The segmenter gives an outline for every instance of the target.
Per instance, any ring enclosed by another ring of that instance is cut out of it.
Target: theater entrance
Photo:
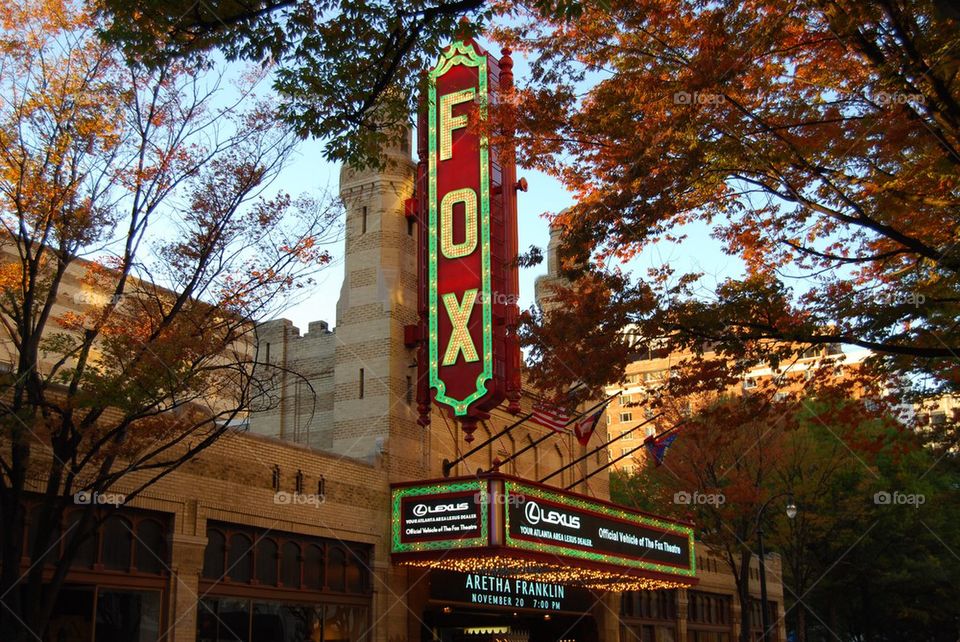
[[[597,642],[598,638],[596,622],[591,615],[509,612],[495,612],[436,605],[431,607],[424,613],[422,642]]]
[[[430,598],[423,616],[423,642],[597,642],[597,626],[592,612],[599,599],[598,595],[586,589],[536,581],[522,580],[478,574],[433,570],[428,577]]]

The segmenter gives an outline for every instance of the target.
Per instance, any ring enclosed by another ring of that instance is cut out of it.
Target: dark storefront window
[[[660,590],[658,591],[633,591],[623,593],[621,599],[621,639],[625,642],[672,642],[676,639],[677,599],[676,590]]]
[[[753,640],[760,641],[763,637],[762,631],[763,625],[760,607],[761,602],[757,599],[751,599],[750,616],[749,620],[751,627],[751,636]],[[777,623],[777,602],[767,601],[768,613],[768,622],[771,628],[768,638],[770,642],[778,642],[779,627]]]
[[[275,531],[262,531],[245,526],[210,522],[201,589],[203,596],[198,608],[197,642],[365,642],[369,639],[371,575],[369,568],[371,546]],[[237,566],[252,570],[247,580],[241,579],[245,571],[237,572]]]
[[[94,533],[83,541],[71,565],[71,572],[111,572],[115,575],[128,576],[132,570],[140,574],[161,576],[167,574],[168,554],[166,545],[167,523],[163,515],[124,508],[120,509],[104,509],[110,512]],[[50,549],[45,559],[45,563],[53,563],[59,558],[74,532],[78,532],[79,523],[88,508],[77,508],[66,512],[63,519],[64,525],[54,527],[50,540]],[[38,507],[33,507],[29,512],[27,531],[32,540],[39,527]]]
[[[158,642],[160,636],[162,593],[158,590],[133,590],[120,588],[68,586],[61,590],[49,621],[49,625],[43,642],[142,642]]]
[[[227,578],[230,585],[269,587],[362,596],[370,593],[369,546],[270,531],[268,535],[250,528],[223,524],[211,524],[207,531],[208,541],[204,556],[203,579],[217,584]]]
[[[205,549],[204,558],[203,576],[210,578],[219,578],[223,576],[225,572],[225,565],[226,543],[225,535],[219,530],[210,529],[207,533],[208,541]]]
[[[166,545],[164,528],[158,521],[150,519],[143,519],[137,526],[136,531],[135,556],[134,565],[139,572],[159,574],[163,572],[166,555]]]
[[[281,580],[284,587],[293,588],[300,588],[301,584],[301,550],[297,543],[287,541],[283,545],[281,560]]]
[[[305,588],[313,590],[320,590],[324,587],[323,580],[325,573],[324,552],[321,546],[311,544],[307,546],[304,562],[304,570],[303,575],[305,582]]]
[[[201,601],[198,613],[197,642],[366,642],[370,637],[369,607],[356,605],[304,604],[259,600],[242,600],[230,598],[206,598]]]
[[[234,582],[245,583],[249,582],[252,576],[251,569],[253,560],[252,549],[252,539],[243,534],[235,533],[230,537],[229,542],[226,573],[230,580]]]
[[[90,522],[93,531],[79,546],[49,619],[43,642],[158,642],[163,618],[164,589],[168,580],[167,515],[126,507],[110,508],[77,507],[65,511],[62,524],[51,528],[50,548],[44,562],[50,564],[60,558],[73,533],[79,532],[80,522],[91,509],[95,511]],[[27,532],[32,538],[40,528],[39,507],[35,505],[28,508]],[[24,559],[24,570],[29,566],[29,560]]]
[[[106,569],[118,571],[129,571],[131,564],[133,539],[133,526],[130,521],[120,516],[111,516],[104,524],[102,531],[102,563]]]
[[[98,591],[95,636],[95,642],[158,642],[160,630],[161,596],[160,591],[133,591],[105,588]]]
[[[730,642],[732,637],[731,630],[731,618],[732,596],[698,591],[688,591],[687,642]]]
[[[86,539],[81,545],[73,561],[73,566],[86,569],[92,568],[96,562],[99,543],[99,533]],[[83,515],[79,510],[67,516],[66,522],[71,533],[79,527],[78,523]]]

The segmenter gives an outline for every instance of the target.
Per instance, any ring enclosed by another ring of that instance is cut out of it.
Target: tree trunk
[[[796,626],[797,642],[806,642],[807,636],[805,610],[804,604],[798,602],[796,612]]]

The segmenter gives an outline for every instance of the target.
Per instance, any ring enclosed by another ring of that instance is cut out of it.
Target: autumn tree
[[[586,271],[589,291],[598,292],[597,279],[611,281],[608,309],[580,322],[633,323],[643,341],[666,336],[675,348],[697,349],[707,341],[726,356],[741,359],[744,344],[764,338],[791,345],[793,354],[810,346],[837,343],[870,349],[889,371],[914,375],[917,389],[944,391],[956,390],[959,251],[956,241],[960,155],[960,15],[946,2],[881,0],[784,3],[772,1],[715,3],[632,1],[584,4],[575,20],[551,20],[521,7],[498,38],[533,55],[533,75],[515,97],[523,163],[553,173],[578,195],[578,203],[559,217],[574,295]],[[681,239],[686,225],[708,226],[726,253],[743,260],[747,270],[712,287],[696,274],[681,274],[669,265],[633,278],[639,287],[632,307],[615,294],[621,276],[608,269],[659,243]],[[533,333],[546,352],[569,343],[560,314],[552,319],[559,332],[540,322]],[[538,361],[538,384],[560,383],[572,376],[548,359]],[[759,353],[739,362],[744,368],[789,357]],[[603,379],[603,373],[576,372],[579,378]]]
[[[860,423],[845,426],[846,418],[861,402],[848,400],[829,403],[811,402],[803,410],[799,430],[789,435],[774,486],[789,490],[800,508],[795,519],[772,522],[766,541],[782,555],[787,596],[787,619],[800,642],[825,638],[905,640],[950,639],[955,635],[956,604],[948,597],[959,561],[948,553],[957,545],[956,456],[939,459],[940,454],[922,446],[922,437],[902,424],[890,421],[886,413],[870,413]]]
[[[295,137],[256,91],[263,73],[229,74],[208,64],[202,71],[173,60],[148,66],[126,59],[96,36],[104,25],[77,3],[26,0],[0,8],[0,223],[0,349],[7,368],[0,381],[0,639],[15,642],[41,637],[71,561],[106,514],[96,500],[87,502],[61,533],[65,512],[76,500],[119,491],[130,501],[233,428],[253,404],[264,403],[253,334],[257,321],[276,311],[284,299],[330,259],[321,244],[334,230],[338,209],[320,199],[267,194],[266,189],[293,149]]]
[[[763,505],[777,494],[770,492],[769,481],[776,473],[783,435],[793,428],[792,414],[783,412],[783,404],[773,404],[759,394],[740,397],[719,397],[684,422],[662,466],[639,465],[634,496],[613,496],[619,501],[693,520],[696,525],[698,541],[710,547],[725,563],[735,581],[737,600],[742,614],[740,640],[746,642],[753,639],[748,615],[751,608],[751,586],[750,563],[756,552],[757,530],[773,517],[773,511],[762,511]]]
[[[857,399],[857,376],[832,376],[819,364],[815,378],[821,381],[813,397],[807,388],[766,380],[745,395],[699,396],[660,467],[639,456],[636,468],[611,475],[611,496],[619,502],[694,520],[699,541],[724,560],[735,580],[741,613],[747,613],[752,585],[748,570],[750,559],[758,553],[758,531],[763,528],[765,549],[781,554],[787,624],[800,640],[830,638],[873,639],[882,632],[891,640],[918,640],[923,631],[948,631],[956,614],[950,599],[916,599],[916,595],[943,595],[956,564],[949,554],[958,535],[954,509],[956,456],[923,447],[922,438],[898,419],[896,399],[875,394]],[[678,422],[670,400],[657,421]],[[922,497],[921,503],[905,504],[892,500],[896,497]],[[784,513],[788,501],[799,507],[793,520]]]
[[[416,87],[422,71],[434,64],[437,54],[457,30],[469,35],[477,34],[481,25],[492,13],[485,0],[416,0],[399,3],[381,0],[270,0],[207,3],[190,0],[104,0],[101,10],[111,19],[105,36],[123,45],[128,54],[154,62],[168,60],[206,60],[212,51],[221,52],[231,59],[244,59],[274,67],[283,116],[302,135],[324,139],[327,158],[360,164],[377,161],[382,143],[397,131],[397,126],[409,123],[416,104]]]

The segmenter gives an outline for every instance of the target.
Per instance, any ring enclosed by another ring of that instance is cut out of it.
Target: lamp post
[[[769,642],[769,630],[770,626],[767,605],[767,595],[765,565],[765,552],[763,544],[763,533],[762,520],[765,510],[773,500],[785,496],[789,497],[788,503],[785,509],[786,514],[789,519],[793,519],[797,513],[797,508],[793,501],[792,493],[781,493],[770,498],[763,504],[758,514],[757,525],[757,530],[759,554],[759,567],[761,602],[760,609],[761,613],[762,639],[763,642]]]

